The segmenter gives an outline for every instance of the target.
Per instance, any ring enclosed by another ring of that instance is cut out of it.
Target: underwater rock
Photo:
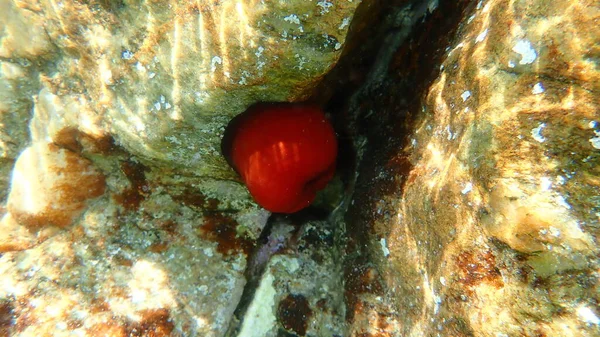
[[[315,86],[340,57],[358,1],[271,2],[254,0],[142,2],[114,1],[11,1],[0,3],[0,184],[3,216],[0,225],[0,283],[7,285],[0,292],[0,331],[16,336],[32,334],[145,335],[181,335],[224,336],[244,288],[246,259],[271,214],[257,207],[219,151],[222,134],[230,119],[257,101],[298,101],[308,99]]]
[[[388,84],[380,86],[377,101],[361,101],[360,114],[372,109],[368,130],[363,131],[369,143],[348,217],[349,252],[364,246],[362,255],[371,257],[363,264],[375,263],[375,281],[364,281],[365,285],[377,283],[383,285],[379,292],[365,292],[347,304],[352,316],[352,337],[382,329],[394,335],[514,336],[529,335],[596,335],[600,322],[598,308],[598,245],[600,205],[598,201],[600,153],[593,143],[600,133],[598,89],[599,78],[598,21],[600,10],[597,2],[491,1],[479,2],[473,10],[467,9],[453,41],[439,57],[441,66],[432,66],[432,81],[423,72],[414,78],[415,64],[435,64],[436,52],[401,47],[390,64]],[[424,23],[423,36],[437,29]],[[417,36],[413,43],[436,40]],[[377,148],[378,157],[366,157]],[[413,92],[410,87],[423,88],[424,92]],[[394,138],[403,140],[389,145]]]
[[[598,325],[598,154],[600,143],[597,5],[593,1],[443,2],[362,2],[366,13],[373,7],[386,8],[379,20],[355,22],[367,40],[345,41],[359,1],[250,1],[142,2],[114,1],[6,2],[3,23],[0,67],[0,188],[13,179],[8,205],[0,210],[0,332],[11,335],[226,336],[229,330],[276,335],[398,336],[597,335]],[[230,119],[255,101],[296,101],[309,97],[320,79],[327,78],[316,96],[335,95],[325,108],[339,133],[341,166],[333,181],[347,194],[322,203],[336,209],[322,218],[273,228],[263,238],[271,213],[257,207],[218,151],[223,131]],[[349,41],[358,47],[349,56],[361,66],[337,69],[345,78],[327,77]],[[350,87],[366,80],[358,93],[336,92],[338,82]],[[349,156],[348,141],[358,151],[357,164]],[[370,45],[382,48],[371,55],[359,47]],[[15,45],[16,39],[33,39],[30,46]],[[252,330],[252,322],[262,322],[261,330]]]
[[[147,163],[184,172],[189,175],[232,178],[233,174],[219,153],[219,144],[224,128],[230,119],[256,101],[299,101],[307,99],[320,79],[334,66],[341,54],[353,15],[360,1],[279,2],[250,0],[246,1],[171,1],[167,3],[150,1],[139,3],[62,1],[59,6],[50,1],[29,2],[7,1],[9,11],[0,37],[3,42],[0,52],[3,58],[20,58],[39,67],[39,75],[29,78],[34,83],[44,82],[53,94],[66,95],[85,93],[86,104],[104,123],[104,132],[112,135],[121,146]]]
[[[31,229],[35,230],[48,226],[55,226],[63,228],[69,226],[73,221],[83,210],[88,200],[101,196],[105,190],[105,176],[96,169],[90,161],[68,150],[63,149],[51,143],[36,143],[25,149],[18,158],[12,173],[11,190],[8,197],[7,208],[11,215],[20,223]]]

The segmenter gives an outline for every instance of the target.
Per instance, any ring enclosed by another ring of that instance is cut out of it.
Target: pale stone
[[[40,9],[39,4],[13,1],[1,1],[0,6],[0,57],[7,58],[21,57],[28,58],[40,57],[52,51],[53,46],[44,27],[44,18],[39,11]]]
[[[11,189],[8,199],[8,210],[18,222],[33,229],[49,226],[65,227],[70,225],[75,217],[79,215],[84,208],[87,200],[95,198],[103,194],[105,187],[104,175],[94,168],[90,161],[68,150],[60,148],[53,144],[40,142],[32,145],[23,151],[17,160],[12,174]]]

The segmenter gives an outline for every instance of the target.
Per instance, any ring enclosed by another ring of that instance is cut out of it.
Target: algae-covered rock
[[[596,336],[600,328],[598,262],[600,125],[598,24],[600,9],[595,1],[409,1],[369,2],[351,1],[15,1],[0,4],[0,190],[9,202],[0,208],[0,335],[170,336]],[[340,145],[336,183],[312,209],[285,217],[273,215],[257,206],[219,153],[220,138],[228,121],[255,101],[298,101],[310,98],[327,101]],[[349,53],[345,63],[331,72],[343,49]],[[346,41],[352,18],[361,19],[351,24],[356,41]]]
[[[368,240],[348,232],[352,243],[369,247],[363,252],[376,262],[377,280],[363,284],[382,284],[382,290],[361,295],[357,304],[347,309],[354,313],[353,335],[374,331],[377,324],[365,324],[366,318],[374,315],[364,307],[375,307],[379,319],[387,319],[394,335],[513,336],[560,335],[597,336],[600,322],[598,308],[598,249],[600,152],[597,147],[599,98],[598,46],[600,9],[595,1],[561,2],[531,1],[481,1],[463,17],[454,40],[440,57],[441,65],[434,68],[433,81],[428,82],[426,74],[410,78],[414,71],[406,61],[416,57],[423,64],[434,61],[439,49],[412,55],[408,48],[399,49],[391,66],[392,72],[415,82],[414,87],[425,86],[414,100],[409,95],[414,92],[399,79],[380,90],[386,104],[362,101],[361,109],[370,108],[389,124],[372,122],[383,135],[365,131],[371,143],[366,152],[349,223],[351,230],[369,232]],[[389,138],[403,138],[398,131],[407,132],[404,141],[388,146]],[[384,305],[370,297],[373,293],[385,297]],[[378,149],[374,158],[367,157],[368,151]]]
[[[0,3],[0,214],[0,284],[0,335],[163,336],[224,336],[246,285],[245,267],[270,213],[258,208],[219,152],[222,133],[230,119],[257,101],[306,101],[320,80],[340,57],[353,15],[360,1],[112,1],[6,1]]]
[[[28,123],[31,117],[31,109],[33,105],[33,101],[31,97],[32,86],[27,79],[28,76],[32,76],[36,73],[30,68],[13,62],[0,61],[0,200],[4,202],[8,192],[8,187],[10,178],[10,174],[16,158],[29,141]]]
[[[246,275],[251,286],[244,294],[241,304],[236,311],[236,316],[241,322],[231,326],[230,335],[243,337],[278,336],[284,333],[302,335],[327,336],[343,335],[344,330],[343,317],[344,311],[341,281],[341,269],[339,263],[339,250],[333,245],[336,228],[326,221],[309,221],[301,225],[293,220],[279,217],[275,220],[264,245],[258,248],[251,261]]]
[[[14,14],[6,23],[3,56],[34,59],[38,55],[52,56],[53,62],[44,70],[50,93],[58,95],[79,93],[86,102],[86,108],[92,111],[102,120],[104,131],[111,134],[127,150],[154,166],[163,166],[197,176],[232,177],[232,172],[221,158],[219,151],[220,138],[228,121],[255,101],[297,101],[307,99],[316,84],[339,58],[354,11],[360,2],[330,2],[228,1],[181,1],[159,2],[151,1],[93,2],[63,1],[58,5],[51,1],[6,4]],[[32,44],[19,44],[33,50],[21,50],[12,41],[18,38],[16,31]],[[24,18],[31,16],[40,22],[29,26]]]

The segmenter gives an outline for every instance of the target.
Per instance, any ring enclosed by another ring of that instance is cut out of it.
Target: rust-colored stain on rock
[[[116,317],[111,321],[104,323],[98,323],[86,330],[93,336],[129,337],[164,337],[171,336],[175,326],[171,319],[169,310],[164,308],[144,310],[138,313],[142,318],[138,321],[132,321],[125,319],[120,319]]]
[[[13,307],[9,301],[3,300],[0,303],[0,336],[10,336],[10,331],[13,324]]]
[[[500,272],[496,265],[495,257],[490,250],[482,253],[464,252],[458,255],[455,260],[460,274],[458,281],[462,283],[466,286],[465,289],[472,289],[482,282],[487,282],[495,287],[500,288],[504,286]]]
[[[220,203],[218,199],[210,198],[205,195],[199,191],[194,190],[189,188],[185,189],[180,193],[172,196],[173,200],[181,202],[187,206],[191,208],[203,210],[208,210],[213,211],[217,209]]]
[[[114,200],[121,205],[127,210],[136,210],[140,204],[147,196],[150,191],[149,185],[147,183],[145,173],[149,170],[143,164],[131,161],[123,161],[121,164],[121,170],[130,183],[130,187],[127,188],[120,193],[113,196]]]
[[[224,255],[229,255],[236,252],[242,252],[248,255],[253,247],[253,242],[237,235],[237,229],[238,223],[232,218],[221,213],[216,212],[205,215],[205,222],[198,229],[201,236],[206,239],[217,243],[217,251]]]
[[[163,337],[170,336],[174,328],[174,325],[170,318],[170,314],[167,309],[161,308],[162,309],[144,310],[141,315],[142,319],[138,322],[130,323],[126,324],[125,335],[132,337]]]
[[[362,310],[362,305],[360,295],[365,293],[380,294],[383,292],[383,285],[382,285],[379,273],[372,267],[365,265],[363,261],[349,261],[344,271],[345,288],[344,291],[345,301],[347,306],[346,319],[351,322],[354,318],[354,314]]]
[[[297,294],[290,294],[280,301],[277,312],[277,317],[279,322],[285,329],[294,331],[298,335],[303,336],[305,335],[312,313],[308,300],[303,295]]]
[[[23,151],[16,162],[11,183],[12,188],[8,200],[8,210],[19,223],[31,228],[38,229],[45,226],[52,225],[65,228],[70,225],[75,217],[85,208],[87,200],[101,196],[105,190],[105,176],[95,168],[92,162],[72,151],[61,148],[51,143],[35,143]]]
[[[73,127],[67,127],[60,130],[51,136],[53,143],[59,147],[67,149],[76,153],[86,152],[106,155],[117,150],[118,148],[113,138],[109,134],[97,136],[83,132]]]

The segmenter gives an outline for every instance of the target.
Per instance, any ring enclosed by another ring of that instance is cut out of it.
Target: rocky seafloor
[[[346,0],[280,1],[250,0],[144,1],[0,0],[0,336],[332,336],[341,337],[431,336],[600,336],[600,273],[598,241],[600,222],[600,4],[596,1],[466,1]],[[312,206],[294,215],[272,214],[255,203],[243,183],[221,154],[221,139],[230,120],[255,102],[311,102],[323,107],[338,134],[339,150],[336,175]]]

